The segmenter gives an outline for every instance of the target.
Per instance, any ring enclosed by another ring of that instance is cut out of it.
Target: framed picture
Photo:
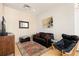
[[[43,20],[43,27],[46,28],[51,28],[53,25],[53,17],[51,16],[46,18]]]
[[[29,28],[29,22],[25,21],[19,21],[19,28]]]

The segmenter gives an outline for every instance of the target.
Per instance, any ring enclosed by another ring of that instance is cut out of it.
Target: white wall
[[[3,14],[3,9],[2,11],[3,7],[1,3],[0,5],[0,32],[1,30],[1,23],[2,19],[1,21],[1,17]]]
[[[21,36],[25,35],[29,36],[33,35],[36,31],[36,21],[35,16],[30,13],[31,12],[25,12],[24,10],[24,12],[20,10],[14,9],[10,7],[5,6],[5,12],[4,10],[5,15],[4,13],[6,21],[6,26],[7,32],[15,33],[14,34],[16,38],[16,41],[18,41],[18,38]],[[29,23],[29,29],[19,29],[19,20],[22,20],[30,22]]]
[[[72,4],[68,4],[70,5],[59,5],[52,9],[53,10],[48,10],[48,11],[39,15],[38,18],[39,22],[38,20],[38,32],[42,32],[41,31],[45,32],[49,32],[54,33],[56,39],[61,39],[61,34],[63,33],[70,34],[74,34],[74,5]],[[43,28],[42,23],[43,19],[47,18],[48,17],[50,16],[54,17],[53,18],[54,23],[52,28],[48,28],[47,30],[47,28]]]
[[[75,23],[74,21],[75,25],[74,24],[75,27],[75,35],[78,35],[79,37],[79,6],[75,6],[75,13],[74,11],[75,15]],[[78,51],[79,49],[79,44],[77,49]]]
[[[4,15],[3,14],[3,10],[1,9],[3,9],[3,5],[0,3],[0,16]]]
[[[79,7],[78,7],[76,8],[75,9],[75,34],[79,36]]]

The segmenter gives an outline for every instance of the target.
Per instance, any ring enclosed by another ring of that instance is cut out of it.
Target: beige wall
[[[36,20],[34,16],[29,12],[28,13],[24,11],[24,12],[20,10],[15,9],[5,6],[5,10],[4,14],[5,12],[4,16],[5,14],[6,24],[7,32],[15,33],[14,34],[16,38],[16,41],[18,41],[18,38],[21,36],[26,35],[30,36],[34,34],[36,31]],[[29,23],[29,29],[19,29],[19,20],[22,20],[30,22]]]
[[[1,30],[1,17],[3,14],[3,10],[2,12],[3,7],[1,3],[0,6],[0,32]]]
[[[78,7],[76,8],[75,9],[75,34],[79,36],[79,7]]]
[[[61,35],[62,33],[69,34],[74,34],[74,4],[65,4],[61,5],[61,4],[57,6],[54,6],[56,7],[50,10],[50,8],[48,11],[41,14],[40,13],[38,17],[37,15],[39,21],[38,26],[38,32],[42,32],[40,31],[45,32],[47,32],[54,33],[55,39],[61,39],[62,38]],[[53,17],[53,27],[49,28],[44,28],[42,23],[43,19],[47,18],[48,17],[51,16]]]
[[[1,7],[3,7],[1,3],[0,6],[0,16],[2,16],[3,12],[2,14],[3,11],[2,10],[3,8]]]
[[[79,37],[79,6],[75,7],[75,35],[78,35]],[[79,44],[77,49],[78,51],[79,49]]]

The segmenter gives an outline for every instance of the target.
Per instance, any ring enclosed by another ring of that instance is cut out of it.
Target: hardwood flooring
[[[16,44],[15,45],[15,56],[21,56],[21,54]]]
[[[60,55],[61,52],[55,49],[52,48],[50,49],[46,52],[41,55],[42,56],[60,56],[61,54]],[[15,45],[15,56],[21,56],[21,54],[16,44]],[[79,51],[76,52],[78,53],[74,56],[79,56]]]

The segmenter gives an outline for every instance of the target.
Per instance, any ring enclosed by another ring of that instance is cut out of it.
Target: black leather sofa
[[[55,43],[54,45],[58,50],[66,52],[70,52],[75,46],[77,43],[79,39],[78,36],[74,35],[72,35],[62,34],[62,37],[63,39]]]
[[[52,45],[51,40],[52,39],[54,39],[54,37],[52,33],[48,33],[40,32],[38,34],[37,32],[34,36],[33,34],[33,41],[34,41],[48,48],[49,47]]]

